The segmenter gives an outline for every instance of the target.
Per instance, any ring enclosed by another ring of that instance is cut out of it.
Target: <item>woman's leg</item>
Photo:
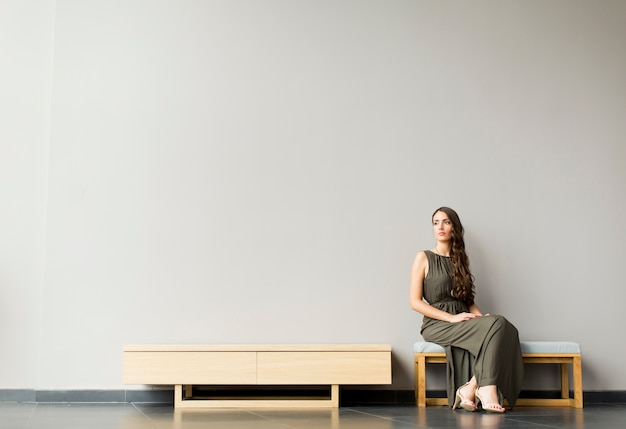
[[[458,389],[458,393],[460,394],[461,398],[470,402],[475,406],[475,393],[478,386],[477,381],[475,376],[471,376],[473,377],[465,384]]]
[[[482,346],[476,357],[474,369],[479,387],[485,386],[490,388],[481,391],[485,397],[483,399],[488,403],[499,403],[498,392],[498,386],[502,390],[508,392],[515,390],[519,391],[523,374],[520,349],[518,331],[508,320],[501,316],[494,316],[494,321],[484,339]],[[513,398],[508,398],[510,402],[515,402],[517,395]]]
[[[493,386],[494,394],[492,398],[491,389],[481,390],[485,404],[498,403],[498,388],[513,407],[521,388],[523,374],[523,366],[517,329],[503,317],[492,315],[454,324],[442,322],[430,327],[422,333],[426,341],[430,341],[440,344],[445,347],[449,346],[456,347],[466,350],[475,357],[474,372],[478,386]]]

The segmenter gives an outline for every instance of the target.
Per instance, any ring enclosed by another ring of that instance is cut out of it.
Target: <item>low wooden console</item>
[[[391,384],[391,345],[313,344],[285,345],[270,344],[266,345],[128,345],[123,348],[123,384],[175,385],[174,407],[339,407],[339,385],[368,385]],[[192,393],[192,385],[219,386],[231,385],[248,386],[330,386],[329,398],[315,399],[307,398],[265,399],[261,397],[241,399],[195,399]]]

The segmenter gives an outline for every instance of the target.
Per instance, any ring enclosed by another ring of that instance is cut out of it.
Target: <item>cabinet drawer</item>
[[[357,352],[259,352],[257,358],[257,384],[311,384],[391,384],[391,352]]]
[[[123,383],[132,384],[256,384],[256,352],[213,352],[191,351],[125,351],[123,355]]]

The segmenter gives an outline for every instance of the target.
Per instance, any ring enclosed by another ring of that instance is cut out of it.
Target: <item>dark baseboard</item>
[[[0,389],[0,403],[14,402],[21,403],[154,403],[173,404],[173,389],[155,390],[41,390],[19,389]]]
[[[618,404],[626,404],[626,391],[584,391],[583,394],[584,404],[597,404],[601,403]]]
[[[413,390],[352,390],[342,389],[340,398],[342,406],[377,405],[415,405],[415,395]],[[585,405],[600,404],[626,404],[626,391],[583,391],[583,401]],[[553,399],[560,398],[561,392],[549,390],[523,390],[520,394],[520,398],[530,398]],[[433,391],[428,391],[428,397],[439,398],[446,398],[446,390],[435,390]],[[570,392],[570,396],[573,397],[573,392]]]
[[[12,402],[23,403],[138,403],[173,404],[173,389],[166,388],[151,390],[44,390],[22,389],[0,389],[0,403]],[[340,405],[345,407],[354,406],[411,405],[415,405],[414,390],[362,389],[347,387],[341,389],[340,400]],[[626,404],[626,391],[584,391],[584,404]],[[316,392],[323,392],[324,388],[309,387],[305,389],[289,388],[283,389],[278,393],[289,395],[315,396]],[[550,398],[559,398],[560,392],[556,391],[522,391],[519,397]],[[259,387],[250,389],[234,388],[228,390],[229,396],[240,394],[246,396],[254,393],[262,395],[264,389]],[[429,391],[429,397],[445,397],[445,391]],[[219,395],[220,390],[205,388],[203,392],[211,396]],[[267,393],[271,391],[266,388]]]

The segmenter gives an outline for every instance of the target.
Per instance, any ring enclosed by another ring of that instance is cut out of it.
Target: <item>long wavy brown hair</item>
[[[446,214],[452,225],[450,257],[453,270],[453,293],[454,297],[464,302],[469,306],[473,305],[475,294],[474,277],[471,273],[469,263],[469,259],[465,251],[464,236],[464,230],[457,212],[448,207],[439,207],[433,214],[432,219],[438,211]]]

